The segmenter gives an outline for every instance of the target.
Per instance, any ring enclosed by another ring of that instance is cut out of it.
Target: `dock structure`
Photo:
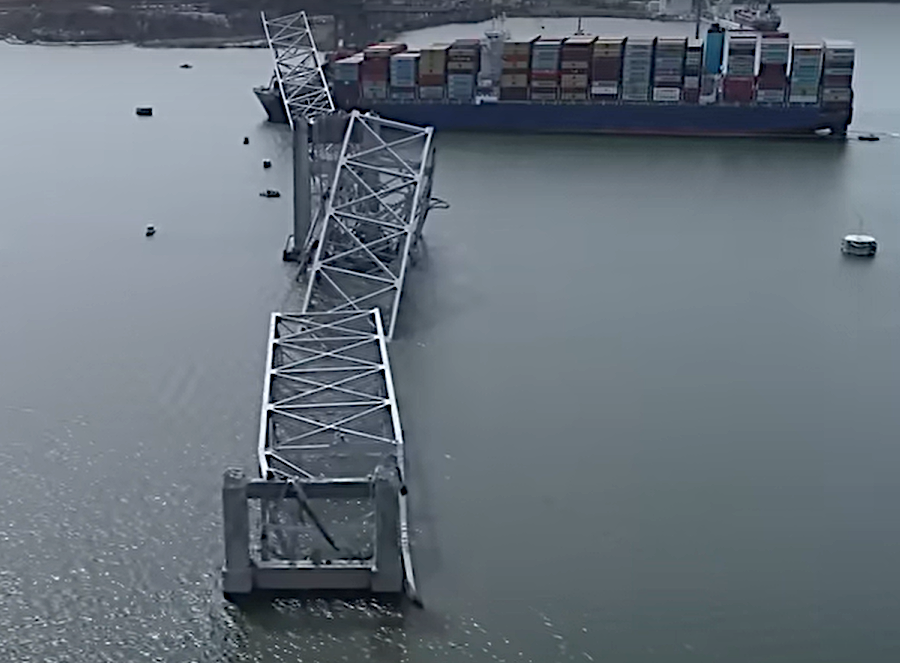
[[[307,56],[293,63],[305,73],[295,76],[286,49],[296,42],[316,50],[305,14],[285,20],[263,18],[285,107],[289,110],[294,147],[295,206],[292,257],[301,264],[302,310],[271,315],[257,450],[257,476],[249,477],[239,468],[225,471],[222,493],[225,548],[222,592],[233,600],[260,590],[321,592],[351,590],[385,594],[404,594],[419,604],[410,550],[404,442],[387,349],[395,327],[403,286],[429,210],[447,205],[431,198],[434,163],[433,130],[359,113],[335,113],[330,98],[311,90],[320,79],[306,70],[311,61]],[[305,29],[305,36],[290,32]]]

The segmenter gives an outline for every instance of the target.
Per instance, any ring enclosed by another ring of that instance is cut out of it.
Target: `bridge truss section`
[[[310,122],[320,115],[335,112],[335,106],[325,76],[322,63],[306,13],[302,12],[269,19],[264,12],[260,12],[263,26],[269,48],[273,56],[275,68],[274,72],[291,129],[300,117]]]
[[[431,195],[434,167],[433,128],[410,125],[352,111],[320,224],[311,246],[312,259],[307,273],[302,312],[362,312],[375,308],[380,309],[388,341],[393,337],[402,290],[410,262],[418,247],[427,214],[433,206]]]
[[[254,538],[261,556],[256,566],[264,569],[267,563],[290,563],[296,576],[304,564],[314,569],[326,565],[333,577],[321,579],[323,589],[354,581],[352,574],[366,569],[368,579],[353,586],[362,589],[380,584],[397,592],[404,586],[409,595],[416,597],[408,532],[404,442],[380,313],[378,309],[337,313],[272,314],[258,445],[258,461],[261,480],[283,487],[277,499],[263,500]],[[386,578],[394,564],[394,579]]]

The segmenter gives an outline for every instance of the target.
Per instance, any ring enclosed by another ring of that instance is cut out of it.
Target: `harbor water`
[[[221,473],[228,465],[253,469],[269,313],[297,307],[296,268],[279,260],[290,223],[290,198],[261,199],[263,189],[290,190],[290,141],[286,128],[267,125],[250,87],[267,81],[272,59],[265,50],[168,50],[0,45],[0,405],[0,660],[13,662],[436,661],[891,662],[900,660],[900,525],[897,521],[900,409],[900,194],[892,181],[900,168],[900,95],[894,83],[900,5],[785,5],[783,27],[798,37],[852,39],[858,46],[854,132],[878,131],[880,143],[596,137],[439,136],[435,194],[452,203],[426,225],[427,256],[411,272],[391,355],[410,461],[414,559],[426,609],[402,610],[369,602],[277,601],[240,610],[221,599]],[[590,19],[585,30],[629,34],[690,34],[692,26]],[[840,237],[861,227],[880,241],[873,261],[842,259]],[[474,26],[445,26],[411,36],[422,43],[474,34]],[[537,34],[541,20],[509,21],[514,37]],[[547,20],[545,34],[571,33],[575,21]],[[136,106],[153,106],[153,118],[135,117]]]

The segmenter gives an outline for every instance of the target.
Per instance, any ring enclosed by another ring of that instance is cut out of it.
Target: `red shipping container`
[[[418,80],[419,85],[424,87],[439,86],[444,85],[446,79],[444,75],[440,74],[419,74]]]
[[[725,101],[733,102],[748,103],[753,100],[755,80],[751,77],[726,77],[724,80],[724,95]]]
[[[529,92],[527,87],[520,87],[516,88],[500,88],[500,100],[509,100],[524,101],[529,99]]]
[[[823,78],[823,87],[828,88],[846,88],[851,87],[852,81],[852,75],[825,75]]]

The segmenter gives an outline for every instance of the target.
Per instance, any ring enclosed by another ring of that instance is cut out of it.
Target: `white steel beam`
[[[379,310],[337,313],[272,314],[258,445],[258,460],[261,477],[272,479],[341,479],[370,477],[377,467],[393,456],[402,475],[404,471],[403,438]]]
[[[301,12],[276,18],[267,18],[264,11],[260,13],[269,48],[274,58],[275,75],[291,128],[301,117],[310,122],[320,115],[334,112],[335,108],[324,73],[321,60],[306,13]]]
[[[401,123],[352,111],[317,237],[302,306],[302,312],[338,312],[367,311],[375,307],[382,311],[387,341],[393,337],[401,294],[411,254],[416,248],[431,202],[431,186],[434,163],[433,129]]]

